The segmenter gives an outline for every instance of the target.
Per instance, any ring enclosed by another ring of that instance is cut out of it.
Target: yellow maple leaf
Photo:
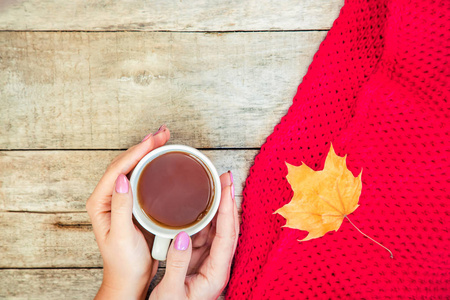
[[[288,170],[288,174],[286,177],[294,193],[290,202],[274,212],[283,216],[287,221],[285,227],[293,228],[308,231],[308,235],[300,241],[305,241],[321,237],[331,230],[337,231],[345,218],[362,234],[381,246],[390,252],[391,251],[359,230],[349,219],[348,215],[352,213],[358,208],[358,204],[362,188],[361,173],[356,177],[349,171],[346,165],[346,156],[343,157],[337,156],[332,145],[326,159],[324,169],[319,171],[314,171],[303,163],[298,167],[286,163]]]

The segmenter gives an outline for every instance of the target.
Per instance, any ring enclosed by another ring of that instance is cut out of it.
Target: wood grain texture
[[[107,166],[114,157],[122,151],[1,151],[0,156],[0,211],[62,212],[85,211],[85,203],[103,174]],[[242,189],[250,167],[257,152],[253,150],[203,150],[204,154],[209,157],[220,174],[232,170],[235,182],[236,195],[242,195]]]
[[[0,149],[122,149],[140,141],[147,133],[155,130],[165,122],[173,132],[173,142],[204,148],[259,148],[290,106],[297,88],[326,32],[264,32],[215,34],[193,33],[167,33],[115,32],[111,33],[75,32],[0,32]]]
[[[101,257],[96,244],[90,221],[87,213],[53,214],[19,213],[0,213],[0,261],[0,268],[23,268],[68,267],[102,267],[102,262]]]
[[[0,299],[93,299],[102,279],[102,262],[85,208],[85,203],[108,163],[120,151],[103,151],[128,148],[165,122],[173,132],[171,143],[187,144],[199,148],[259,148],[288,108],[299,84],[326,33],[316,31],[330,28],[344,1],[340,0],[237,1],[141,0],[107,1],[0,0],[0,149],[60,149],[56,151],[0,151],[0,269]],[[242,200],[242,187],[257,150],[209,150],[204,153],[210,157],[220,172],[234,170],[238,207]],[[163,262],[150,288],[160,281],[165,271]],[[98,149],[102,151],[72,151],[67,149]]]
[[[43,299],[47,300],[58,299],[74,300],[85,299],[93,299],[97,292],[102,280],[102,269],[14,269],[9,269],[5,270],[0,270],[0,299],[9,299],[13,300],[28,299]],[[150,285],[149,291],[153,290],[156,285],[162,280],[165,270],[160,267],[157,272]],[[217,300],[225,300],[222,294]]]
[[[86,212],[56,213],[50,213],[0,212],[0,268],[68,268],[75,267],[79,268],[96,267],[102,267],[102,260],[97,246],[89,217]],[[235,201],[240,208],[242,197],[238,196]],[[162,262],[161,267],[166,266]]]
[[[0,164],[2,168],[0,175],[0,198],[1,210],[10,212],[0,212],[0,268],[101,267],[102,261],[92,232],[92,228],[89,218],[85,212],[85,203],[108,164],[121,151],[2,151],[0,155]],[[257,151],[251,150],[206,150],[202,152],[209,157],[221,173],[230,169],[234,171],[236,187],[236,201],[239,208],[242,200],[242,187],[249,168]],[[32,213],[39,210],[44,213]],[[50,213],[55,211],[68,213]]]
[[[227,1],[217,1],[200,0],[196,1],[162,0],[151,1],[137,0],[111,1],[106,0],[96,1],[85,1],[81,0],[67,1],[37,0],[3,0],[0,4],[0,30],[136,30],[149,31],[160,30],[183,31],[225,31],[248,30],[290,30],[329,29],[339,12],[344,0],[290,0],[281,2],[272,0],[248,1],[231,0]]]
[[[20,300],[23,299],[43,299],[47,300],[60,299],[70,300],[89,299],[93,299],[97,292],[102,280],[102,269],[24,269],[0,270],[0,299]],[[150,285],[149,292],[160,282],[164,275],[165,269],[158,269],[156,274]],[[217,300],[225,300],[224,295],[221,295]]]
[[[97,292],[102,280],[102,269],[64,269],[60,270],[44,269],[33,269],[31,270],[0,270],[0,299],[12,299],[16,300],[23,299],[71,299],[75,300],[82,299],[93,299]]]

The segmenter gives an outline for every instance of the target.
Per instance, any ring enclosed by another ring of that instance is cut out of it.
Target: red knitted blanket
[[[450,203],[449,190],[450,149],[449,118],[450,72],[448,64],[450,49],[450,0],[411,1],[403,0],[348,0],[316,55],[294,98],[292,106],[262,147],[250,171],[244,192],[241,234],[227,295],[230,299],[377,298],[450,298]],[[286,179],[287,169],[284,162],[299,166],[302,161],[315,170],[322,169],[331,141],[338,156],[348,154],[347,165],[356,176],[363,169],[363,189],[358,208],[352,215],[352,220],[362,230],[392,250],[394,258],[390,258],[389,253],[360,234],[345,220],[337,232],[327,233],[324,237],[304,242],[296,241],[306,236],[307,232],[281,227],[287,221],[273,212],[290,201],[293,193]]]

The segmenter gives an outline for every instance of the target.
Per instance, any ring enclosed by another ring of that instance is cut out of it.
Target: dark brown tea
[[[211,177],[208,170],[195,158],[188,154],[181,152],[169,152],[158,157],[145,166],[140,175],[137,185],[137,189],[139,204],[146,215],[161,226],[173,228],[188,227],[200,221],[207,213],[210,208],[214,192],[211,185]]]

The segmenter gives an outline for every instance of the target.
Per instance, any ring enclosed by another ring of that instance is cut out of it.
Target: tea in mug
[[[209,211],[214,194],[212,186],[212,177],[207,167],[193,156],[183,152],[169,152],[157,157],[145,166],[140,175],[137,185],[138,202],[145,214],[151,219],[162,227],[175,228],[189,227],[200,221]]]

